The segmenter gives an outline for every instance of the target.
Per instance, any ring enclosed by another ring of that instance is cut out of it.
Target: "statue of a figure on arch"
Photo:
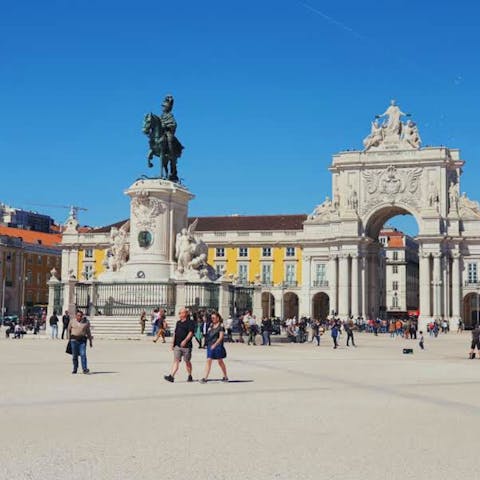
[[[386,121],[383,125],[383,128],[385,128],[386,133],[400,135],[402,128],[401,117],[410,115],[405,113],[400,110],[400,108],[396,104],[396,100],[391,100],[391,104],[383,114],[375,116],[378,118],[388,117]]]
[[[181,155],[184,148],[175,136],[177,124],[172,112],[174,100],[171,95],[165,97],[162,107],[163,111],[162,115],[158,116],[152,113],[147,113],[144,118],[143,131],[149,138],[149,144],[150,150],[148,154],[148,166],[153,167],[152,159],[155,155],[161,159],[161,176],[174,182],[178,182],[177,161]]]

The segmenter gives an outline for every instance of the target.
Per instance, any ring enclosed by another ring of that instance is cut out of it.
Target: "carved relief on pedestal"
[[[395,166],[391,165],[385,169],[367,170],[362,173],[366,184],[365,195],[365,200],[360,209],[362,214],[380,203],[394,203],[398,202],[418,208],[420,197],[419,183],[423,170],[420,168],[404,169],[398,170]]]
[[[138,195],[132,199],[131,206],[132,204],[132,212],[135,217],[135,223],[138,229],[145,229],[152,228],[155,222],[156,217],[165,211],[165,207],[159,199],[148,195],[148,192],[140,191]]]

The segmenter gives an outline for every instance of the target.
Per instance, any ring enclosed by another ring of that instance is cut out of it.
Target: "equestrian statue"
[[[147,113],[144,118],[143,131],[149,138],[149,145],[150,149],[147,157],[149,168],[153,167],[153,157],[156,156],[161,159],[161,177],[177,183],[179,180],[177,172],[177,160],[181,155],[184,148],[175,135],[177,124],[172,112],[174,100],[172,96],[166,96],[162,104],[163,113],[160,117],[152,113]]]

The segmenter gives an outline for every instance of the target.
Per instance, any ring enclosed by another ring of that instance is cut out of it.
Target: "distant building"
[[[61,239],[61,234],[52,234],[22,229],[0,226],[0,313],[2,306],[5,314],[14,314],[19,315],[26,312],[36,304],[44,305],[48,303],[48,288],[47,283],[51,276],[50,272],[54,267],[59,273],[61,269],[61,250],[59,246]]]
[[[379,242],[384,246],[384,300],[383,309],[387,317],[393,317],[413,315],[418,316],[419,302],[419,269],[418,244],[413,238],[394,228],[388,227],[382,230],[379,235]]]
[[[44,214],[15,208],[4,204],[0,204],[0,224],[9,227],[47,233],[51,233],[54,226],[54,220],[49,216]]]

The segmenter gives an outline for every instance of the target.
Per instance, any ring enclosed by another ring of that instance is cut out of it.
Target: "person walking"
[[[54,310],[52,315],[49,320],[49,324],[51,328],[51,338],[54,339],[54,338],[58,339],[58,326],[59,320],[57,316],[56,311]]]
[[[320,329],[321,325],[320,320],[316,319],[317,320],[314,320],[311,326],[312,330],[312,343],[314,339],[315,339],[317,343],[317,346],[320,346]]]
[[[166,343],[165,338],[166,331],[168,327],[168,325],[166,319],[166,313],[164,309],[160,309],[158,313],[157,321],[158,329],[157,333],[153,341],[155,344],[159,338],[162,338],[162,343]]]
[[[70,316],[68,311],[65,311],[64,315],[62,317],[62,323],[63,325],[61,337],[62,341],[64,339],[64,335],[66,334],[69,322],[70,322]]]
[[[477,349],[477,353],[478,353],[480,358],[480,326],[476,325],[474,329],[473,329],[471,333],[472,335],[471,348],[469,356],[470,360],[475,358],[475,349]]]
[[[256,319],[254,315],[253,316],[249,310],[246,315],[246,320],[244,317],[244,323],[249,325],[248,326],[248,331],[249,335],[248,340],[248,345],[253,344],[254,346],[256,345],[256,341],[255,341],[257,333],[258,333],[258,327]]]
[[[226,352],[224,345],[225,330],[222,324],[223,322],[222,318],[218,312],[213,312],[211,315],[211,324],[207,334],[207,358],[204,376],[199,382],[204,384],[207,383],[213,360],[217,360],[219,366],[223,373],[222,382],[228,382],[227,370],[223,359],[226,358]]]
[[[226,333],[227,335],[226,341],[229,342],[233,342],[233,320],[231,315],[230,314],[225,322]]]
[[[423,331],[421,331],[419,332],[420,336],[419,345],[422,350],[424,350],[424,340]]]
[[[151,328],[152,328],[151,332],[151,336],[152,336],[155,338],[158,332],[158,314],[159,310],[160,309],[156,308],[152,311],[151,316]]]
[[[173,383],[175,375],[177,373],[182,357],[185,361],[186,369],[188,374],[187,381],[192,383],[192,366],[191,362],[192,350],[192,340],[195,329],[195,324],[189,317],[189,311],[185,308],[181,308],[179,312],[179,320],[177,321],[174,334],[171,348],[173,352],[174,359],[172,365],[170,374],[163,376],[165,380]]]
[[[91,348],[93,347],[91,329],[89,320],[84,316],[82,311],[77,311],[75,318],[70,320],[67,331],[67,337],[71,343],[73,367],[72,374],[76,374],[78,369],[78,356],[80,356],[82,369],[84,374],[88,374],[90,371],[87,365],[86,345],[88,340]]]
[[[265,345],[271,346],[271,333],[273,329],[272,320],[269,318],[264,318],[262,321],[262,345],[267,346]]]
[[[144,309],[141,314],[139,322],[141,327],[141,335],[143,335],[145,331],[146,321],[146,312]]]
[[[336,322],[334,322],[331,328],[331,336],[334,344],[333,348],[336,349],[337,349],[338,345],[337,338],[339,334],[339,328]]]
[[[348,348],[350,341],[352,342],[352,346],[356,347],[354,340],[353,327],[353,323],[350,322],[350,321],[346,321],[344,325],[344,328],[347,334],[347,338],[346,345]]]

